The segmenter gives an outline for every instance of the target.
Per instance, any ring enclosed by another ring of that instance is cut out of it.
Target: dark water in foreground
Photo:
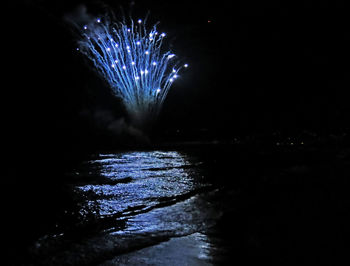
[[[265,262],[281,265],[298,265],[314,263],[331,265],[339,261],[348,250],[350,197],[348,196],[350,163],[336,154],[309,153],[296,151],[261,153],[234,153],[230,150],[207,149],[180,151],[139,151],[95,154],[75,167],[74,171],[67,174],[72,184],[70,188],[74,202],[63,208],[53,221],[53,227],[40,235],[31,245],[22,264],[45,265],[229,265],[233,264],[246,265]]]

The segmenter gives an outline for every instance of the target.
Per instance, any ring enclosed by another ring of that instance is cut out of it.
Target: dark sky
[[[162,129],[193,128],[207,128],[219,135],[231,134],[271,134],[277,130],[292,135],[307,129],[321,134],[338,133],[349,128],[350,109],[348,91],[349,90],[349,31],[347,27],[348,14],[346,12],[344,1],[303,1],[299,5],[285,3],[286,1],[133,1],[131,4],[134,16],[141,16],[149,10],[154,21],[161,21],[160,28],[169,34],[175,52],[191,65],[187,72],[175,83],[167,98],[158,126]],[[97,15],[105,6],[99,1],[32,1],[12,2],[2,10],[4,16],[3,30],[6,69],[4,74],[7,83],[3,87],[3,122],[8,135],[20,137],[23,133],[41,139],[48,136],[58,141],[73,137],[80,138],[85,132],[93,131],[98,123],[103,123],[103,112],[107,117],[123,117],[123,110],[117,100],[111,97],[105,85],[88,68],[75,50],[75,44],[70,32],[61,19],[81,4],[87,5],[88,11]],[[105,4],[117,9],[121,3],[127,11],[132,1],[104,1]],[[102,122],[98,122],[90,117],[98,116]]]

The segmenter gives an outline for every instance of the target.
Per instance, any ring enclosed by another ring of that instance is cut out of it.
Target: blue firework
[[[176,55],[170,51],[166,51],[163,47],[165,42],[166,34],[157,32],[157,23],[148,30],[144,21],[140,20],[135,22],[131,20],[129,26],[124,22],[112,22],[106,19],[98,19],[83,27],[78,50],[93,62],[93,66],[102,77],[109,85],[114,95],[121,98],[130,116],[141,123],[145,123],[146,121],[157,117],[170,88],[174,81],[179,77],[178,73],[182,67],[188,67],[187,64],[180,66],[176,59]]]

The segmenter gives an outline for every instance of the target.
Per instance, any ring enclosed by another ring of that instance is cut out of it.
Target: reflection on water
[[[170,152],[152,151],[148,152],[135,152],[115,154],[100,154],[98,159],[89,161],[83,170],[88,170],[88,174],[93,175],[99,175],[114,181],[123,180],[129,180],[125,182],[110,184],[101,184],[95,185],[87,184],[79,187],[80,190],[94,195],[93,200],[88,204],[98,204],[99,215],[109,215],[117,213],[126,212],[132,209],[141,209],[154,207],[157,204],[176,200],[176,197],[186,194],[205,185],[200,182],[200,177],[197,169],[193,168],[198,162],[189,162],[184,154],[177,152]],[[82,170],[81,174],[85,174]]]
[[[219,191],[210,184],[205,182],[202,171],[202,163],[197,159],[184,153],[173,151],[144,151],[142,152],[128,152],[109,154],[100,154],[78,166],[74,171],[79,183],[75,187],[82,202],[79,212],[89,214],[85,222],[87,226],[82,223],[82,233],[87,239],[68,249],[49,259],[48,265],[54,260],[57,265],[65,265],[68,259],[76,261],[80,265],[82,257],[84,262],[91,260],[100,260],[104,261],[107,253],[109,258],[116,257],[108,265],[154,265],[173,265],[177,261],[182,265],[208,265],[211,259],[210,254],[212,247],[204,232],[215,223],[222,214],[215,199]],[[136,254],[132,255],[131,250],[138,250]],[[46,240],[37,244],[43,246]],[[114,254],[126,254],[118,257]],[[67,241],[62,237],[62,244]],[[53,241],[60,241],[58,237]]]
[[[100,154],[98,159],[89,161],[91,168],[95,167],[95,168],[102,176],[114,179],[119,179],[131,177],[135,179],[160,176],[171,173],[186,174],[180,167],[191,165],[187,160],[185,155],[175,151],[164,152],[160,151],[149,151],[145,152],[133,152],[114,154]],[[177,171],[176,168],[179,168]]]
[[[112,184],[88,184],[79,186],[79,190],[86,193],[90,199],[87,204],[98,209],[100,217],[113,216],[124,221],[124,226],[120,228],[115,228],[105,231],[123,241],[124,245],[135,245],[131,242],[140,241],[140,234],[144,240],[153,237],[162,237],[187,236],[181,241],[172,240],[149,249],[142,249],[140,254],[132,256],[117,257],[112,264],[121,265],[125,262],[129,265],[141,263],[138,259],[143,257],[143,263],[151,264],[154,258],[160,263],[168,265],[172,260],[189,263],[191,261],[192,265],[210,261],[209,244],[205,235],[196,232],[205,229],[221,214],[208,202],[208,196],[216,192],[210,189],[210,185],[203,182],[199,167],[201,162],[183,153],[172,151],[146,151],[144,152],[133,152],[113,154],[101,154],[96,158],[87,162],[81,170],[80,175],[97,175],[116,182]]]

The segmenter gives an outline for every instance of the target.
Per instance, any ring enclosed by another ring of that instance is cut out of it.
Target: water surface
[[[228,265],[235,263],[242,265],[261,262],[280,265],[294,265],[302,262],[322,262],[332,263],[344,248],[343,239],[349,219],[348,175],[350,171],[347,161],[330,161],[328,155],[321,155],[316,159],[306,153],[293,152],[238,152],[232,149],[213,148],[200,150],[174,151],[135,151],[93,154],[67,174],[71,183],[71,192],[75,203],[68,206],[63,215],[58,215],[54,230],[43,234],[35,243],[30,253],[35,265]]]

